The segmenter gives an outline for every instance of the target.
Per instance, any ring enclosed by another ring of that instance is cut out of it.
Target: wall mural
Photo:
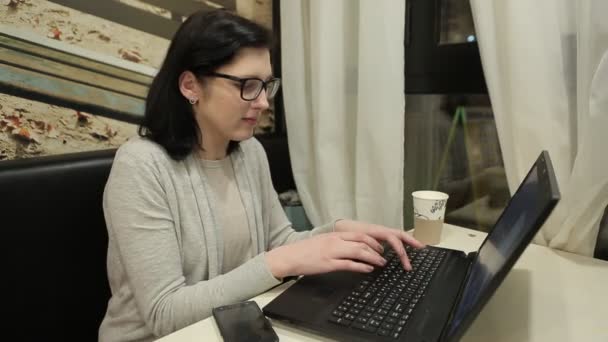
[[[191,0],[132,0],[108,1],[112,4],[109,10],[102,8],[95,2],[71,0],[48,1],[36,0],[0,0],[0,160],[4,160],[117,147],[136,134],[135,117],[142,109],[147,88],[155,71],[162,62],[172,31],[187,14],[200,8],[208,9],[224,7],[272,28],[272,0],[219,0],[213,1]],[[272,108],[263,116],[257,132],[271,132],[274,126]],[[123,24],[117,12],[130,14]]]

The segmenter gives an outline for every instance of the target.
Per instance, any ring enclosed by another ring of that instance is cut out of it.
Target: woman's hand
[[[354,232],[363,233],[372,237],[378,241],[385,241],[390,244],[390,245],[400,258],[405,269],[410,270],[412,269],[406,252],[403,245],[404,243],[412,246],[416,248],[422,248],[426,246],[407,233],[401,230],[389,228],[379,225],[349,220],[340,220],[335,223],[335,232]]]
[[[276,248],[266,253],[266,260],[272,273],[276,278],[281,279],[287,276],[298,275],[306,275],[324,273],[335,271],[350,271],[366,273],[373,271],[373,266],[384,266],[387,262],[381,255],[383,248],[379,242],[370,235],[360,232],[331,232],[333,233],[320,234],[304,240]]]

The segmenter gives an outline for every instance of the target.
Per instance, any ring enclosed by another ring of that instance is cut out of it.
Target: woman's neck
[[[198,153],[200,158],[206,160],[220,160],[224,159],[227,155],[227,151],[229,142],[222,139],[214,139],[210,137],[203,135],[202,148]]]

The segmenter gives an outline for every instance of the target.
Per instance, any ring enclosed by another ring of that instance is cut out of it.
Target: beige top
[[[228,156],[222,160],[200,160],[203,171],[208,178],[210,188],[214,195],[216,200],[215,207],[217,224],[222,227],[221,232],[223,236],[224,247],[223,252],[224,260],[221,273],[226,273],[244,263],[253,257],[248,223],[243,203],[236,182],[233,166],[230,158]]]

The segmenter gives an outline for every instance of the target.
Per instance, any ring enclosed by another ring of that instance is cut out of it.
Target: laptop
[[[320,275],[304,276],[264,307],[263,313],[274,320],[341,341],[456,341],[460,339],[499,286],[560,199],[560,194],[548,152],[543,150],[477,252],[466,254],[461,251],[431,246],[418,250],[406,246],[413,267],[413,271],[405,271],[392,250],[386,251],[387,264],[369,274],[350,272],[334,272]]]

